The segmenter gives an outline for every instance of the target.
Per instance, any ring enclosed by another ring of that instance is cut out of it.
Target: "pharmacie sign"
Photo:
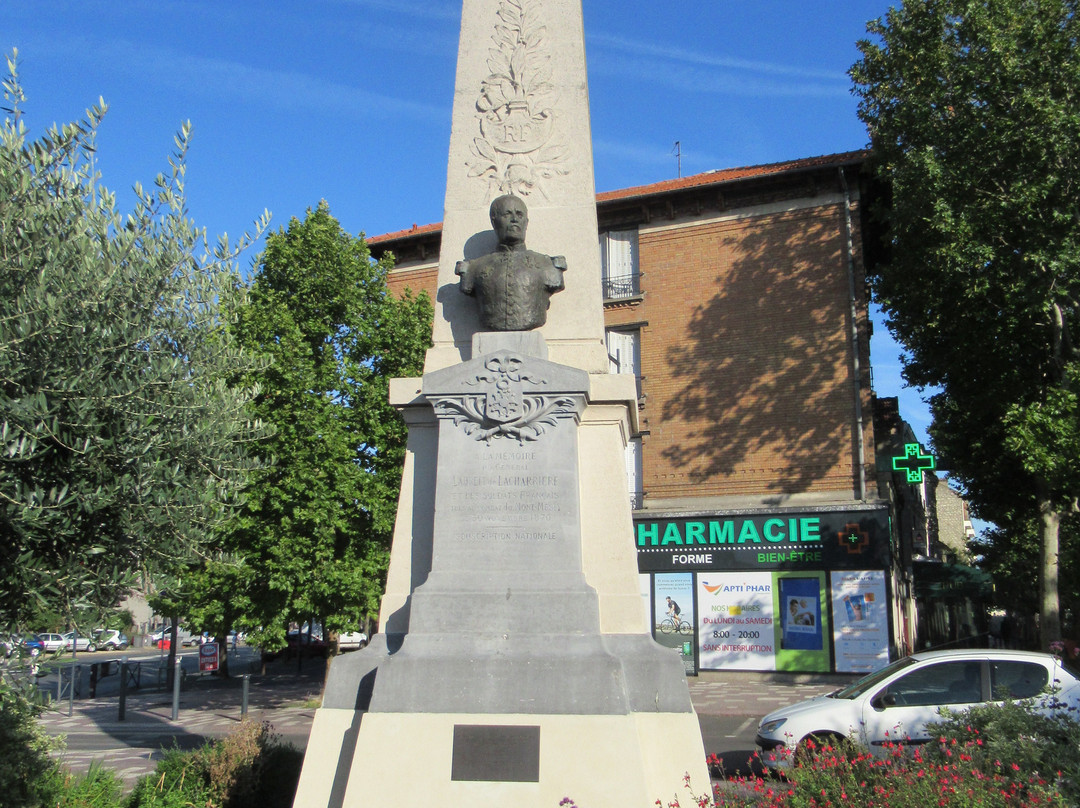
[[[635,518],[634,531],[640,572],[654,572],[681,570],[859,569],[882,568],[888,565],[888,517],[886,508],[862,510],[762,513]]]

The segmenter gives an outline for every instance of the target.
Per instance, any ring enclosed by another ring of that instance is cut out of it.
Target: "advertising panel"
[[[208,642],[199,646],[199,672],[208,672],[217,671],[219,667],[219,645],[215,642]]]
[[[680,654],[686,673],[691,676],[696,673],[693,640],[693,627],[695,619],[693,573],[671,573],[654,575],[653,611],[652,622],[656,641]]]
[[[781,642],[784,649],[812,650],[822,650],[822,618],[820,606],[821,583],[818,577],[790,577],[779,580],[780,593],[782,636]]]
[[[776,669],[781,671],[830,672],[828,597],[828,589],[824,571],[807,571],[793,572],[779,571],[774,574],[777,580],[775,588],[777,595],[775,605],[779,634]]]
[[[698,608],[699,666],[704,670],[736,669],[766,671],[776,669],[776,637],[774,607],[773,574],[768,572],[746,572],[738,573],[717,572],[698,575],[697,600]]]
[[[875,671],[888,663],[888,614],[884,571],[834,571],[830,575],[834,633],[835,668],[837,672],[858,673]]]

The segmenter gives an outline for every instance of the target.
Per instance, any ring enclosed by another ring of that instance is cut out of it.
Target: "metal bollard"
[[[68,702],[68,710],[67,714],[70,718],[73,714],[73,706],[75,694],[75,686],[77,679],[81,678],[81,666],[76,666],[74,662],[74,651],[73,654],[73,660],[71,664],[71,673],[69,681]]]
[[[126,713],[127,681],[126,660],[122,659],[119,662],[120,688],[118,708],[118,721],[124,721]]]
[[[174,677],[173,696],[171,719],[174,722],[178,720],[179,712],[180,689],[181,681],[181,659],[178,655],[175,661]]]
[[[241,716],[241,720],[245,719],[248,713],[249,691],[249,686],[250,674],[244,674],[242,677],[242,695]]]

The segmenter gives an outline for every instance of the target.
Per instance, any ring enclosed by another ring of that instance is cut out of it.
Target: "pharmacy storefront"
[[[889,518],[885,506],[862,509],[753,512],[740,513],[636,515],[634,525],[643,596],[649,601],[656,641],[681,652],[688,672],[711,670],[818,672],[866,672],[887,665],[890,633],[889,582]]]

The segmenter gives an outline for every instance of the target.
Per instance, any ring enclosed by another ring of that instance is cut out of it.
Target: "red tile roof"
[[[442,222],[419,226],[415,224],[410,227],[412,228],[365,238],[368,244],[375,244],[386,241],[393,241],[412,236],[417,236],[430,233],[437,233],[441,231],[442,227]]]
[[[715,170],[682,178],[611,191],[600,192],[596,196],[597,204],[651,196],[740,180],[778,175],[829,166],[837,166],[859,162],[867,159],[868,151],[855,151],[793,160],[754,166]],[[366,238],[370,245],[441,232],[442,222],[418,226],[414,224],[412,228]]]
[[[738,180],[776,175],[827,166],[836,166],[861,161],[869,155],[866,151],[850,152],[781,162],[755,166],[716,170],[677,179],[612,191],[597,193],[597,203],[648,196]]]

